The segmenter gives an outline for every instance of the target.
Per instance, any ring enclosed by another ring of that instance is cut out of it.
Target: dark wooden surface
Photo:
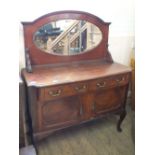
[[[24,26],[25,44],[25,48],[30,50],[29,51],[30,58],[32,65],[52,64],[54,63],[71,62],[85,60],[92,60],[99,59],[105,57],[109,58],[111,61],[111,59],[108,55],[108,40],[109,24],[111,23],[107,23],[103,21],[97,17],[91,14],[85,12],[75,11],[59,11],[61,12],[57,12],[51,13],[41,17],[33,22],[22,22],[23,26]],[[61,19],[68,19],[85,20],[95,25],[101,30],[103,38],[102,39],[99,45],[88,52],[86,52],[82,54],[69,56],[60,56],[46,53],[37,48],[33,42],[33,36],[36,31],[42,26],[52,21],[59,20]]]
[[[25,108],[26,104],[25,95],[25,85],[22,80],[23,79],[19,78],[19,147],[23,147],[27,145],[27,141],[26,128],[26,117]]]
[[[62,131],[60,131],[50,136],[45,140],[38,144],[38,151],[39,155],[133,155],[135,154],[135,150],[133,138],[133,124],[134,112],[130,110],[130,106],[128,109],[127,107],[127,115],[123,122],[122,126],[123,130],[120,134],[115,128],[115,122],[117,121],[117,117],[116,116],[106,117],[105,118],[90,122],[77,127],[73,127],[69,129]]]
[[[63,131],[59,131],[56,133],[52,135],[48,136],[48,138],[38,144],[38,155],[133,155],[135,154],[134,135],[134,112],[132,111],[131,110],[130,106],[127,106],[127,115],[122,125],[123,129],[122,133],[117,132],[115,129],[115,125],[114,125],[117,120],[117,116],[114,116],[108,117],[94,121],[75,127],[70,128]],[[34,149],[31,147],[27,147],[25,148],[20,150],[20,155],[33,155],[32,150],[34,153]]]
[[[125,94],[124,96],[126,89],[125,91],[126,87],[127,86],[122,86],[124,87],[118,87],[120,88],[116,87],[117,88],[110,89],[103,91],[96,92],[95,96],[93,97],[95,98],[94,101],[95,107],[94,107],[95,109],[94,110],[96,114],[100,114],[110,110],[112,109],[116,109],[120,107],[122,103],[123,100],[124,102]],[[108,99],[111,98],[110,100]]]
[[[29,86],[29,96],[31,99],[29,105],[30,107],[33,126],[33,134],[35,141],[37,141],[47,136],[52,132],[58,130],[87,121],[95,119],[98,117],[102,117],[106,113],[118,112],[122,114],[125,107],[124,104],[126,100],[127,89],[130,77],[129,72],[121,74],[117,75],[111,75],[110,77],[106,77],[105,80],[107,84],[104,88],[96,86],[100,80],[96,79],[92,80],[88,80],[81,82],[75,82],[71,84],[60,84],[57,86],[53,86],[51,85],[47,87],[45,86],[40,88]],[[99,84],[104,83],[104,77]],[[118,125],[118,129],[120,129],[121,122]],[[59,95],[59,90],[63,91]],[[120,117],[121,121],[122,123],[122,117]],[[75,89],[78,88],[78,91]],[[52,92],[52,94],[49,93]]]
[[[106,63],[102,61],[91,61],[87,63],[72,63],[55,66],[51,67],[52,66],[46,66],[34,67],[33,69],[33,73],[27,73],[27,71],[25,70],[23,70],[23,74],[28,86],[43,87],[53,85],[63,84],[67,83],[71,83],[81,81],[94,79],[104,77],[115,75],[117,75],[130,72],[131,70],[130,68],[120,64],[116,63]]]
[[[66,11],[62,12],[52,13],[38,19],[33,22],[28,23],[24,23],[25,47],[29,49],[29,54],[32,65],[33,73],[28,73],[25,68],[22,71],[22,75],[27,85],[27,89],[28,95],[30,116],[32,120],[32,136],[35,143],[45,137],[48,137],[52,132],[72,126],[80,124],[105,116],[112,114],[119,114],[120,118],[117,125],[117,130],[121,130],[120,126],[125,117],[125,106],[131,70],[130,68],[120,64],[114,63],[110,54],[108,51],[108,31],[110,23],[106,23],[97,17],[90,14],[76,11]],[[83,54],[71,56],[57,56],[43,52],[37,48],[33,43],[33,36],[37,29],[45,24],[58,19],[70,19],[85,20],[94,24],[101,30],[103,37],[99,45],[90,51]]]

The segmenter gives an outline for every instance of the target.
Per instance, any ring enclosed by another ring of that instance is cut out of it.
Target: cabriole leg
[[[118,120],[117,127],[117,131],[120,132],[122,131],[121,126],[122,123],[126,115],[126,111],[124,110],[120,115],[120,119]]]

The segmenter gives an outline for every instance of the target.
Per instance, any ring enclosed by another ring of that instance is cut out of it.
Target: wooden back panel
[[[89,60],[104,59],[105,57],[109,57],[108,50],[108,38],[109,24],[111,23],[107,23],[103,21],[97,17],[91,14],[85,12],[75,11],[59,11],[61,12],[56,12],[45,15],[39,18],[32,22],[22,22],[24,28],[25,48],[26,50],[27,48],[30,56],[31,64],[34,65],[40,65],[60,63],[75,62],[73,61]],[[49,54],[42,51],[38,48],[36,46],[33,42],[33,36],[36,31],[41,27],[46,24],[50,22],[58,20],[62,20],[63,19],[69,19],[84,20],[89,22],[97,26],[101,31],[103,36],[101,41],[98,46],[92,49],[88,52],[83,53],[83,54],[67,56],[64,56]]]

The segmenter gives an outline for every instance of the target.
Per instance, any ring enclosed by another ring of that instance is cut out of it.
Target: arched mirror
[[[49,22],[51,23],[46,24],[41,27],[34,33],[33,38],[33,42],[35,43],[36,47],[40,49],[42,51],[50,54],[61,55],[74,55],[81,54],[85,52],[88,52],[99,44],[104,36],[102,36],[102,33],[99,28],[95,25],[91,23],[84,20],[62,19],[64,20],[60,20]]]

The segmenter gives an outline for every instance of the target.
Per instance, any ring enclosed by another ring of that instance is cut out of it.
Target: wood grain
[[[56,63],[69,62],[85,60],[92,60],[99,59],[103,57],[107,57],[109,61],[110,60],[113,60],[107,55],[108,51],[108,47],[107,44],[108,40],[109,24],[111,23],[105,22],[97,17],[89,13],[77,11],[60,11],[58,12],[54,12],[43,16],[32,22],[22,22],[23,26],[24,26],[25,46],[26,49],[29,49],[30,60],[31,60],[32,65],[36,65],[51,64]],[[46,53],[41,50],[35,46],[35,44],[33,42],[33,37],[35,32],[42,26],[50,22],[57,20],[61,20],[63,19],[69,19],[84,20],[91,23],[95,25],[99,28],[102,33],[103,38],[98,46],[92,49],[88,52],[83,53],[83,54],[68,56],[63,56]]]
[[[33,73],[26,73],[28,72],[24,69],[22,72],[26,81],[28,86],[43,87],[68,83],[78,82],[86,80],[88,80],[115,75],[123,74],[124,73],[131,72],[131,68],[117,63],[106,63],[99,61],[93,62],[95,61],[92,62],[79,64],[81,63],[68,64],[61,66],[46,66],[34,67],[33,69]]]
[[[134,149],[134,143],[132,137],[132,127],[134,114],[128,107],[128,114],[126,118],[123,123],[123,127],[124,129],[122,133],[119,133],[115,130],[114,123],[118,119],[115,116],[98,120],[98,121],[87,123],[75,128],[71,128],[60,132],[60,131],[55,134],[51,136],[47,139],[43,141],[38,144],[38,151],[39,155],[93,155],[134,155],[135,150]]]
[[[121,115],[117,126],[119,129],[125,115],[125,99],[127,94],[130,77],[131,69],[123,65],[113,62],[112,58],[108,50],[108,39],[109,23],[107,23],[95,16],[84,12],[74,11],[59,11],[61,12],[52,13],[41,17],[33,22],[27,23],[23,23],[24,27],[25,47],[29,53],[33,72],[29,74],[24,68],[22,71],[22,75],[26,83],[29,105],[30,117],[32,121],[32,129],[31,131],[32,139],[34,143],[48,136],[54,132],[71,126],[81,124],[105,116],[112,114],[117,114]],[[85,20],[97,26],[101,30],[103,37],[99,45],[89,51],[82,54],[69,56],[60,56],[43,52],[34,45],[33,40],[33,35],[40,27],[50,22],[62,19],[68,19]],[[87,147],[91,150],[89,154],[99,154],[98,150],[91,147],[93,142],[88,141],[82,137],[79,139],[80,147]],[[73,150],[69,150],[69,145],[62,140],[60,144],[61,145],[66,148],[65,154],[73,154]],[[99,141],[97,145],[101,145]],[[86,154],[85,150],[83,154]]]

